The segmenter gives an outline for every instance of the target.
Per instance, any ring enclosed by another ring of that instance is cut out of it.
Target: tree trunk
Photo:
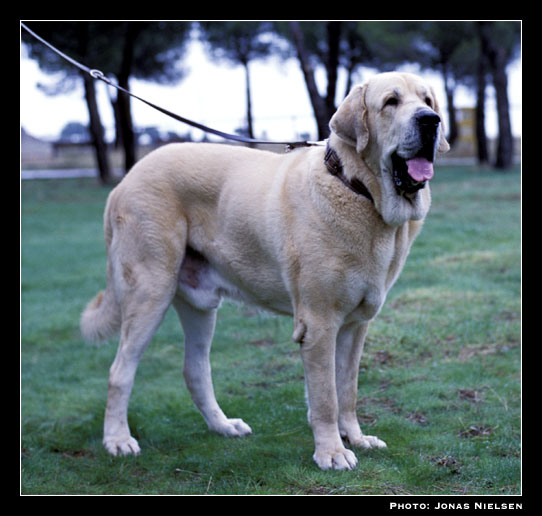
[[[509,113],[509,104],[507,90],[507,77],[505,69],[504,59],[497,57],[493,78],[496,93],[497,105],[499,134],[497,150],[496,167],[502,169],[508,168],[512,165],[513,153],[513,138],[511,130],[511,125]],[[500,54],[500,49],[497,50]]]
[[[348,66],[347,71],[347,79],[345,87],[345,91],[343,96],[343,100],[347,96],[352,88],[352,82],[353,74],[355,67],[356,66],[352,63]]]
[[[249,72],[248,61],[242,63],[244,67],[245,71],[246,85],[246,91],[247,113],[247,131],[248,137],[254,139],[254,137],[252,111],[251,93]]]
[[[485,102],[486,80],[486,63],[485,57],[481,52],[479,59],[477,73],[477,92],[476,115],[476,130],[477,152],[478,162],[481,166],[489,163],[487,140],[485,129]]]
[[[118,105],[117,101],[119,92],[116,90],[115,96],[112,95],[112,88],[106,88],[113,112],[115,127],[115,132],[114,149],[120,149],[122,142],[121,131],[121,124]]]
[[[102,184],[108,184],[112,182],[112,176],[108,158],[107,147],[104,138],[104,130],[100,118],[96,99],[95,80],[85,72],[81,72],[84,84],[85,98],[89,114],[89,129],[95,153],[99,174],[99,179]],[[88,24],[78,24],[78,39],[77,43],[80,56],[86,56],[88,51],[89,31]]]
[[[335,104],[336,88],[338,74],[340,45],[341,26],[341,22],[329,22],[326,24],[328,45],[328,52],[326,66],[326,70],[328,82],[325,103],[326,101],[327,115],[328,122],[336,110]]]
[[[443,65],[442,71],[443,75],[445,92],[447,100],[448,120],[449,118],[448,127],[448,133],[447,140],[452,148],[457,139],[458,135],[458,129],[456,117],[456,113],[454,101],[454,89],[450,83],[450,75],[447,66]]]
[[[93,145],[95,149],[95,153],[99,172],[99,177],[102,184],[109,184],[113,181],[107,153],[107,146],[104,139],[104,131],[101,122],[96,101],[95,80],[86,73],[82,72],[84,83],[85,97],[89,113],[89,118],[90,122],[89,127]]]
[[[125,173],[127,173],[136,162],[136,145],[131,112],[131,100],[130,96],[118,91],[116,104],[118,111],[118,118],[120,125],[120,137],[123,146],[125,158]],[[138,24],[127,22],[126,27],[121,65],[118,76],[119,86],[129,91],[129,78],[131,74],[133,60],[135,39],[140,30]]]
[[[302,32],[298,22],[290,22],[290,27],[297,52],[300,64],[308,91],[311,103],[316,121],[318,134],[318,139],[322,140],[328,137],[329,133],[329,120],[325,101],[318,92],[314,75],[314,71],[311,65],[309,57],[305,49]]]
[[[497,153],[495,167],[501,169],[507,168],[511,166],[513,157],[513,140],[509,112],[509,106],[507,88],[506,61],[505,50],[498,45],[493,39],[491,35],[491,26],[492,22],[478,22],[482,54],[486,57],[492,72],[493,83],[496,94],[499,134],[498,138]]]

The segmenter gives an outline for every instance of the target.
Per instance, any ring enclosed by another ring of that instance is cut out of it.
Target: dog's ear
[[[348,144],[355,147],[357,152],[361,153],[368,144],[369,134],[367,123],[367,110],[365,102],[365,96],[367,84],[355,86],[349,93],[330,120],[330,129]]]
[[[440,131],[439,142],[437,150],[441,153],[445,153],[450,150],[450,146],[445,137],[445,130],[442,113],[441,113],[437,99],[432,87],[430,88],[434,101],[434,105],[435,111],[439,116],[441,120],[440,125]]]

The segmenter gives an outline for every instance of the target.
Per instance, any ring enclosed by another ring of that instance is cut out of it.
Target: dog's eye
[[[384,107],[391,106],[397,106],[398,104],[398,99],[395,97],[389,97],[391,98],[387,99],[384,105]]]
[[[428,105],[431,109],[432,107],[432,100],[428,97],[426,97],[425,100],[426,105]]]

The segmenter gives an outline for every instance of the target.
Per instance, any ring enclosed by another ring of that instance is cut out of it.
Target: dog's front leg
[[[330,323],[329,319],[323,320],[303,318],[302,322],[297,324],[297,328],[304,328],[303,335],[294,334],[301,345],[301,353],[304,367],[309,407],[309,421],[313,431],[315,443],[315,451],[313,458],[319,467],[324,470],[331,469],[353,469],[357,463],[356,455],[351,451],[345,448],[339,433],[338,422],[338,403],[335,378],[335,350],[338,327]]]
[[[363,350],[364,342],[368,327],[368,323],[354,322],[343,326],[340,330],[337,338],[336,359],[336,380],[339,409],[339,429],[341,437],[349,442],[351,446],[367,448],[375,447],[380,448],[386,447],[386,443],[374,436],[364,435],[361,431],[356,412],[359,366]]]

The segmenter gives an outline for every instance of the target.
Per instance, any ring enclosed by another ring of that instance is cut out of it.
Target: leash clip
[[[286,146],[286,152],[289,152],[299,147],[323,146],[326,145],[327,140],[323,141],[312,141],[306,140],[308,141],[302,141],[287,143]]]
[[[93,78],[98,79],[104,79],[105,77],[104,73],[101,71],[97,69],[91,69],[89,72],[89,73]]]

